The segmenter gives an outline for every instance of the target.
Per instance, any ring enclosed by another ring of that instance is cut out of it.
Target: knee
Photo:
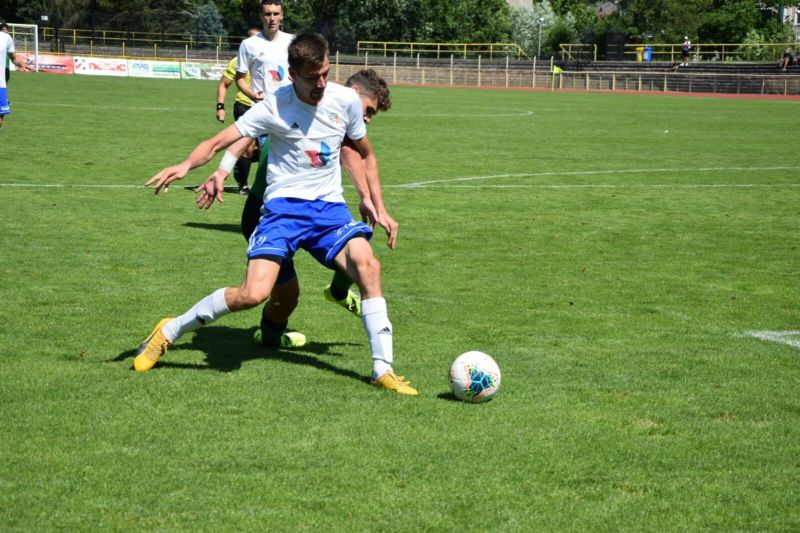
[[[373,256],[355,265],[360,279],[363,284],[369,284],[370,282],[379,281],[381,273],[381,263]]]
[[[268,295],[262,288],[244,286],[240,291],[238,301],[240,309],[249,309],[257,306],[264,302],[267,299]]]

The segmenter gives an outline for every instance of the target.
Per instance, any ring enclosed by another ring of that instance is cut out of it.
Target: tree
[[[699,14],[711,9],[712,0],[622,0],[619,5],[619,10],[617,15],[630,38],[639,42],[666,43],[677,43],[683,41],[683,36],[697,36],[700,22]]]
[[[190,15],[194,18],[194,22],[195,26],[194,31],[195,38],[199,46],[207,46],[226,34],[219,11],[216,5],[212,0],[208,0],[206,3],[196,7]]]

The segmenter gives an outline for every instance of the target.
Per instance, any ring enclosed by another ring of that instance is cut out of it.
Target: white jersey
[[[13,40],[10,35],[4,32],[0,32],[0,88],[6,88],[6,77],[7,59],[9,55],[16,52]]]
[[[249,72],[251,77],[250,86],[253,92],[262,92],[266,94],[271,94],[281,87],[290,83],[288,72],[288,47],[294,36],[290,34],[278,31],[273,41],[267,40],[262,32],[243,40],[240,45],[237,60],[237,72],[244,73]]]
[[[366,136],[366,130],[360,98],[354,90],[329,81],[322,99],[316,107],[300,101],[292,85],[283,87],[256,104],[235,123],[242,136],[255,138],[264,134],[270,134],[267,177],[268,181],[264,197],[265,202],[274,198],[285,197],[334,202],[344,202],[341,177],[340,149],[345,135],[356,141]]]

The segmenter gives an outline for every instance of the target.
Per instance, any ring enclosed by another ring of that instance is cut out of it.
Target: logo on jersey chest
[[[282,81],[285,77],[285,69],[280,65],[273,69],[269,69],[268,72],[273,82],[278,82]]]
[[[327,166],[330,162],[332,153],[328,144],[323,141],[320,142],[318,147],[304,150],[304,154],[306,155],[308,164],[314,168],[321,168]]]

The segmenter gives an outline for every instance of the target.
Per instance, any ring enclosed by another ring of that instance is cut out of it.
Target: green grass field
[[[311,341],[300,351],[267,351],[250,342],[260,311],[233,314],[181,340],[152,372],[131,372],[131,352],[160,318],[180,313],[216,288],[241,283],[245,244],[237,229],[243,199],[233,193],[209,211],[197,210],[190,189],[213,169],[200,169],[159,197],[141,186],[155,171],[181,160],[198,141],[215,133],[214,83],[14,73],[9,89],[13,112],[0,133],[0,530],[237,531],[626,531],[711,530],[791,531],[800,529],[800,152],[797,145],[800,102],[660,96],[395,88],[393,109],[370,125],[370,137],[380,160],[387,205],[402,227],[397,251],[374,239],[395,332],[396,369],[421,390],[419,398],[397,397],[369,386],[369,347],[360,322],[321,297],[330,274],[303,252],[297,258],[304,296],[291,324]],[[493,354],[503,371],[503,388],[493,401],[480,405],[461,404],[448,394],[447,371],[451,360],[468,349]],[[764,332],[779,343],[756,339],[750,332]]]

